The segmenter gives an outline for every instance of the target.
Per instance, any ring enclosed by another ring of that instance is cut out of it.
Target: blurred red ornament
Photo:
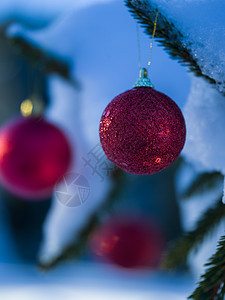
[[[98,256],[118,266],[126,268],[155,268],[159,264],[162,253],[164,249],[164,239],[162,234],[158,227],[153,223],[148,222],[132,217],[122,217],[107,221],[90,236],[89,242],[91,250]]]
[[[56,183],[59,179],[68,169],[70,165],[72,157],[72,151],[69,143],[63,132],[54,125],[41,118],[29,117],[31,118],[23,118],[21,117],[9,122],[1,128],[0,133],[0,181],[5,188],[14,195],[27,199],[39,199],[49,197]]]
[[[184,118],[179,108],[174,101],[164,94],[155,90],[151,87],[140,86],[127,91],[119,95],[112,100],[106,108],[102,116],[99,130],[102,147],[108,159],[118,167],[129,173],[142,175],[153,174],[164,169],[174,162],[178,157],[185,143],[186,130]]]

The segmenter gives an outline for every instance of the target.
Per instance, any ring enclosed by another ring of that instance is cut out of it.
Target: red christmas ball
[[[42,118],[23,118],[21,117],[9,122],[1,128],[0,133],[0,181],[5,188],[14,195],[27,199],[38,199],[45,198],[51,195],[54,186],[59,179],[68,169],[70,165],[72,156],[72,151],[69,142],[62,131]]]
[[[184,118],[179,108],[174,101],[164,94],[149,87],[138,87],[127,91],[119,95],[112,100],[106,108],[101,118],[99,131],[101,143],[104,151],[108,159],[118,167],[129,173],[142,175],[153,174],[164,169],[174,162],[179,155],[185,143],[186,130]]]
[[[126,268],[155,268],[159,263],[164,247],[164,239],[162,234],[158,227],[155,224],[135,218],[120,217],[108,221],[99,228],[90,236],[89,243],[91,250],[98,256],[118,266]]]

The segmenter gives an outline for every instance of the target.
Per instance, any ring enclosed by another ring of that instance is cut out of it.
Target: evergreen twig
[[[165,256],[164,261],[163,259],[162,267],[168,269],[174,269],[185,264],[187,260],[188,256],[191,251],[197,251],[198,248],[202,243],[206,237],[208,235],[215,229],[217,225],[219,225],[222,219],[225,218],[225,206],[220,197],[217,203],[214,207],[210,207],[203,215],[197,223],[195,228],[191,231],[187,233],[176,242],[171,248]]]
[[[215,254],[210,258],[209,262],[205,265],[207,268],[205,273],[201,277],[201,279],[197,287],[191,296],[189,296],[189,299],[200,300],[220,300],[224,299],[225,293],[225,240],[225,236],[222,236],[218,244],[217,250]]]
[[[155,36],[160,44],[169,54],[172,58],[176,59],[185,66],[189,67],[190,71],[194,72],[196,76],[205,78],[209,83],[214,84],[218,83],[214,79],[202,73],[196,58],[191,54],[190,50],[191,44],[186,43],[182,42],[183,38],[183,34],[174,26],[173,22],[168,21],[166,17],[160,12],[159,12],[158,16],[157,27]],[[152,35],[157,8],[149,1],[145,0],[125,0],[125,4],[129,9],[130,13],[132,14],[135,19],[138,19],[145,29],[146,34]],[[225,84],[223,81],[221,84]],[[225,94],[222,92],[223,96]],[[220,93],[221,91],[218,89]]]
[[[221,185],[223,181],[223,177],[221,173],[217,172],[214,172],[210,173],[202,173],[196,176],[196,177],[186,189],[181,193],[180,197],[183,199],[187,199],[194,196],[202,194],[204,192],[218,187],[218,183],[221,183]]]
[[[76,241],[67,247],[61,254],[61,255],[47,263],[42,263],[40,262],[38,266],[42,270],[47,270],[51,269],[57,265],[65,260],[74,259],[78,258],[84,250],[89,236],[92,231],[99,225],[103,213],[109,211],[113,204],[117,198],[124,184],[125,177],[124,172],[117,168],[112,172],[112,177],[114,184],[108,196],[107,194],[107,201],[103,202],[103,204],[98,209],[96,213],[95,211],[89,219],[87,225],[83,228],[79,234],[78,239],[76,236]]]

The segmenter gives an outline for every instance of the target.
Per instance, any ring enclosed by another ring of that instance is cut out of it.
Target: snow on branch
[[[215,61],[216,53],[214,53],[215,57],[209,58],[209,62],[207,67],[205,62],[206,52],[210,45],[206,47],[199,42],[203,39],[200,34],[194,42],[190,37],[190,33],[183,32],[174,25],[176,20],[170,21],[174,19],[170,16],[168,18],[164,10],[162,10],[162,4],[158,7],[156,6],[157,1],[139,0],[125,0],[125,4],[133,16],[142,24],[145,29],[145,31],[148,35],[152,35],[153,27],[154,22],[157,10],[157,8],[159,12],[156,33],[157,42],[169,53],[171,57],[178,60],[182,64],[187,67],[198,76],[202,77],[212,84],[225,96],[225,83],[223,71],[223,68],[219,62]],[[210,61],[214,59],[214,64]],[[172,2],[169,6],[173,6]],[[183,13],[185,13],[185,9],[183,9]],[[221,37],[223,34],[221,30],[221,32]],[[197,55],[196,52],[200,52]],[[204,56],[200,56],[204,53]]]

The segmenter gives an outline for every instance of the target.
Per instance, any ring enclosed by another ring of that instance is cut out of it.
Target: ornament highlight
[[[134,88],[123,93],[114,98],[105,109],[101,118],[99,131],[101,144],[104,151],[108,159],[118,167],[131,174],[144,175],[154,174],[164,169],[173,163],[178,157],[183,148],[185,142],[186,132],[185,122],[181,111],[174,101],[164,94],[153,89],[150,81],[147,77],[147,69],[141,69],[140,78],[136,83]]]
[[[62,131],[54,125],[41,118],[33,117],[25,118],[19,117],[5,124],[0,130],[0,181],[3,187],[13,194],[22,198],[32,200],[45,198],[51,196],[52,191],[56,183],[67,171],[70,165],[72,158],[72,151],[69,143],[66,137]]]
[[[121,216],[110,220],[109,220],[99,228],[90,236],[89,243],[91,250],[99,257],[120,267],[131,269],[146,268],[156,268],[160,261],[164,248],[165,242],[162,234],[158,227],[154,224],[135,217],[127,217]]]

